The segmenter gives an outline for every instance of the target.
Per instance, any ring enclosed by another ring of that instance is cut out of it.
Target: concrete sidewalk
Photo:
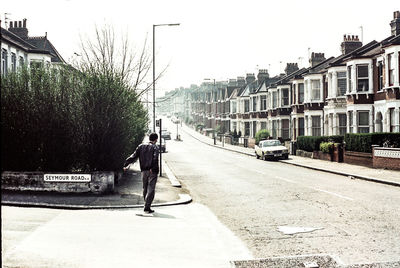
[[[400,187],[400,171],[381,169],[377,169],[361,166],[343,163],[333,162],[290,155],[288,160],[280,160],[280,162],[317,170],[347,176],[354,178],[366,180]],[[217,140],[215,146],[213,139],[199,133],[187,126],[183,125],[181,129],[198,140],[209,145],[251,156],[255,156],[254,149],[241,147],[223,143]]]
[[[47,192],[35,192],[27,191],[23,192],[13,191],[2,191],[1,199],[2,205],[28,206],[31,207],[57,208],[66,209],[98,209],[137,208],[142,208],[144,203],[142,192],[142,186],[140,170],[138,163],[135,163],[128,172],[124,173],[118,184],[115,185],[114,193],[101,195],[86,193],[79,194]],[[163,164],[164,170],[163,177],[158,177],[158,181],[156,187],[156,195],[153,203],[153,207],[181,204],[186,204],[192,201],[191,197],[182,189],[172,186],[177,186],[176,181],[170,182],[174,177],[172,173],[168,172],[168,176],[166,176],[166,170],[170,171],[168,167],[165,163]]]

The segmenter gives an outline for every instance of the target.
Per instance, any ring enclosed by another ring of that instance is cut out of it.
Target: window
[[[358,133],[369,133],[369,112],[367,111],[362,111],[358,112]]]
[[[388,55],[388,66],[389,82],[389,86],[393,86],[394,80],[394,71],[395,67],[394,66],[393,53],[389,54]]]
[[[369,86],[368,71],[368,65],[357,65],[357,91],[360,92],[364,92],[369,90]]]
[[[298,118],[298,135],[300,136],[304,136],[304,118]]]
[[[394,108],[390,108],[389,110],[390,118],[390,132],[395,132],[395,110]]]
[[[249,112],[249,100],[244,100],[244,112],[247,113]]]
[[[33,69],[38,68],[38,69],[42,67],[43,67],[43,62],[39,61],[31,61],[30,63],[30,67]]]
[[[338,72],[337,75],[337,96],[344,96],[346,92],[347,88],[346,72]]]
[[[285,139],[289,139],[289,119],[284,119],[281,121],[282,127],[282,138]]]
[[[253,121],[252,123],[253,127],[253,131],[252,135],[254,138],[257,132],[257,121]]]
[[[250,122],[245,122],[245,131],[244,135],[247,136],[251,135],[250,134]]]
[[[383,83],[383,65],[382,61],[379,61],[378,64],[378,91],[382,90],[384,86]]]
[[[286,88],[285,88],[281,90],[282,97],[281,104],[282,106],[286,106],[289,105],[289,90]]]
[[[25,57],[21,56],[19,58],[19,65],[20,67],[24,66],[24,58]]]
[[[254,97],[252,98],[253,110],[253,111],[257,111],[257,99],[258,98]]]
[[[236,113],[237,112],[236,101],[232,101],[232,113]]]
[[[311,116],[312,122],[312,136],[321,136],[321,121],[320,116]]]
[[[273,107],[271,108],[276,108],[278,103],[278,92],[272,92],[273,98]]]
[[[339,126],[339,135],[343,135],[346,134],[346,127],[347,123],[346,120],[347,122],[346,114],[338,114]]]
[[[296,95],[296,86],[297,88],[296,84],[293,84],[292,93],[292,103],[290,104],[295,104],[296,100],[297,100],[296,97],[297,93]]]
[[[11,69],[14,73],[16,70],[16,55],[15,53],[11,53]]]
[[[349,133],[353,133],[353,112],[351,111],[348,112],[349,120]]]
[[[320,80],[311,80],[311,100],[313,101],[317,100],[316,101],[320,100]]]
[[[261,122],[261,129],[265,129],[266,131],[267,127],[267,123],[265,122]]]
[[[232,122],[232,129],[235,130],[237,129],[237,122]]]
[[[272,123],[272,137],[277,138],[277,120],[273,120]]]
[[[267,108],[267,97],[265,96],[261,96],[261,110],[266,110]]]
[[[351,66],[348,66],[347,69],[347,74],[348,80],[347,78],[348,84],[348,88],[350,93],[352,90],[352,80],[351,82],[352,77],[351,73],[352,69]]]
[[[1,58],[1,74],[5,75],[5,73],[6,75],[8,71],[7,67],[8,69],[8,56],[7,58],[8,53],[6,49],[2,49]]]
[[[302,83],[298,85],[299,95],[299,104],[303,104],[304,102],[304,84]]]

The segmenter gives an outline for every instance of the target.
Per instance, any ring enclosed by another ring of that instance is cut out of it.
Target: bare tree
[[[87,38],[81,38],[81,54],[82,58],[78,68],[90,69],[117,75],[133,89],[140,96],[152,88],[153,82],[150,76],[152,64],[152,59],[151,55],[148,51],[147,45],[147,36],[141,49],[136,50],[129,40],[128,32],[118,41],[113,27],[109,25],[105,25],[101,27],[95,26],[95,35],[93,39]],[[168,66],[166,66],[156,75],[155,82],[164,74]]]

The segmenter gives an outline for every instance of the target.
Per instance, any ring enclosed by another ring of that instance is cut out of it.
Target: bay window
[[[299,95],[299,104],[303,104],[304,102],[304,83],[302,83],[298,85]]]
[[[320,80],[311,80],[311,99],[312,101],[316,101],[320,100]]]
[[[383,76],[383,65],[382,61],[379,61],[378,64],[378,91],[381,91],[382,90],[384,86],[383,81],[384,81]]]
[[[359,111],[358,114],[358,133],[369,133],[369,112],[367,111]]]
[[[289,92],[287,88],[283,88],[285,89],[281,89],[282,98],[281,101],[281,105],[284,106],[290,105],[289,104]]]
[[[369,82],[368,69],[368,65],[357,65],[357,91],[360,92],[365,92],[369,90]]]
[[[346,72],[338,72],[337,75],[337,96],[344,96],[346,92],[347,89]]]
[[[394,66],[393,53],[389,54],[388,55],[388,64],[389,86],[393,86],[394,82],[394,71],[395,67]]]
[[[266,110],[267,108],[267,97],[265,96],[261,96],[261,110]]]
[[[312,124],[312,136],[321,136],[321,121],[320,116],[311,116]]]
[[[346,125],[347,121],[346,114],[338,114],[339,126],[339,135],[342,135],[346,134]]]

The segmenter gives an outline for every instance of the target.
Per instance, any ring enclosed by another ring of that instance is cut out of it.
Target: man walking
[[[159,150],[156,144],[159,136],[155,133],[151,133],[149,137],[149,143],[139,145],[133,154],[127,158],[124,164],[124,171],[128,170],[128,166],[132,163],[136,162],[139,157],[141,173],[143,185],[143,197],[145,201],[144,210],[145,213],[152,213],[155,211],[151,209],[151,205],[155,195],[155,189],[157,180],[157,176],[159,171],[158,160]]]

